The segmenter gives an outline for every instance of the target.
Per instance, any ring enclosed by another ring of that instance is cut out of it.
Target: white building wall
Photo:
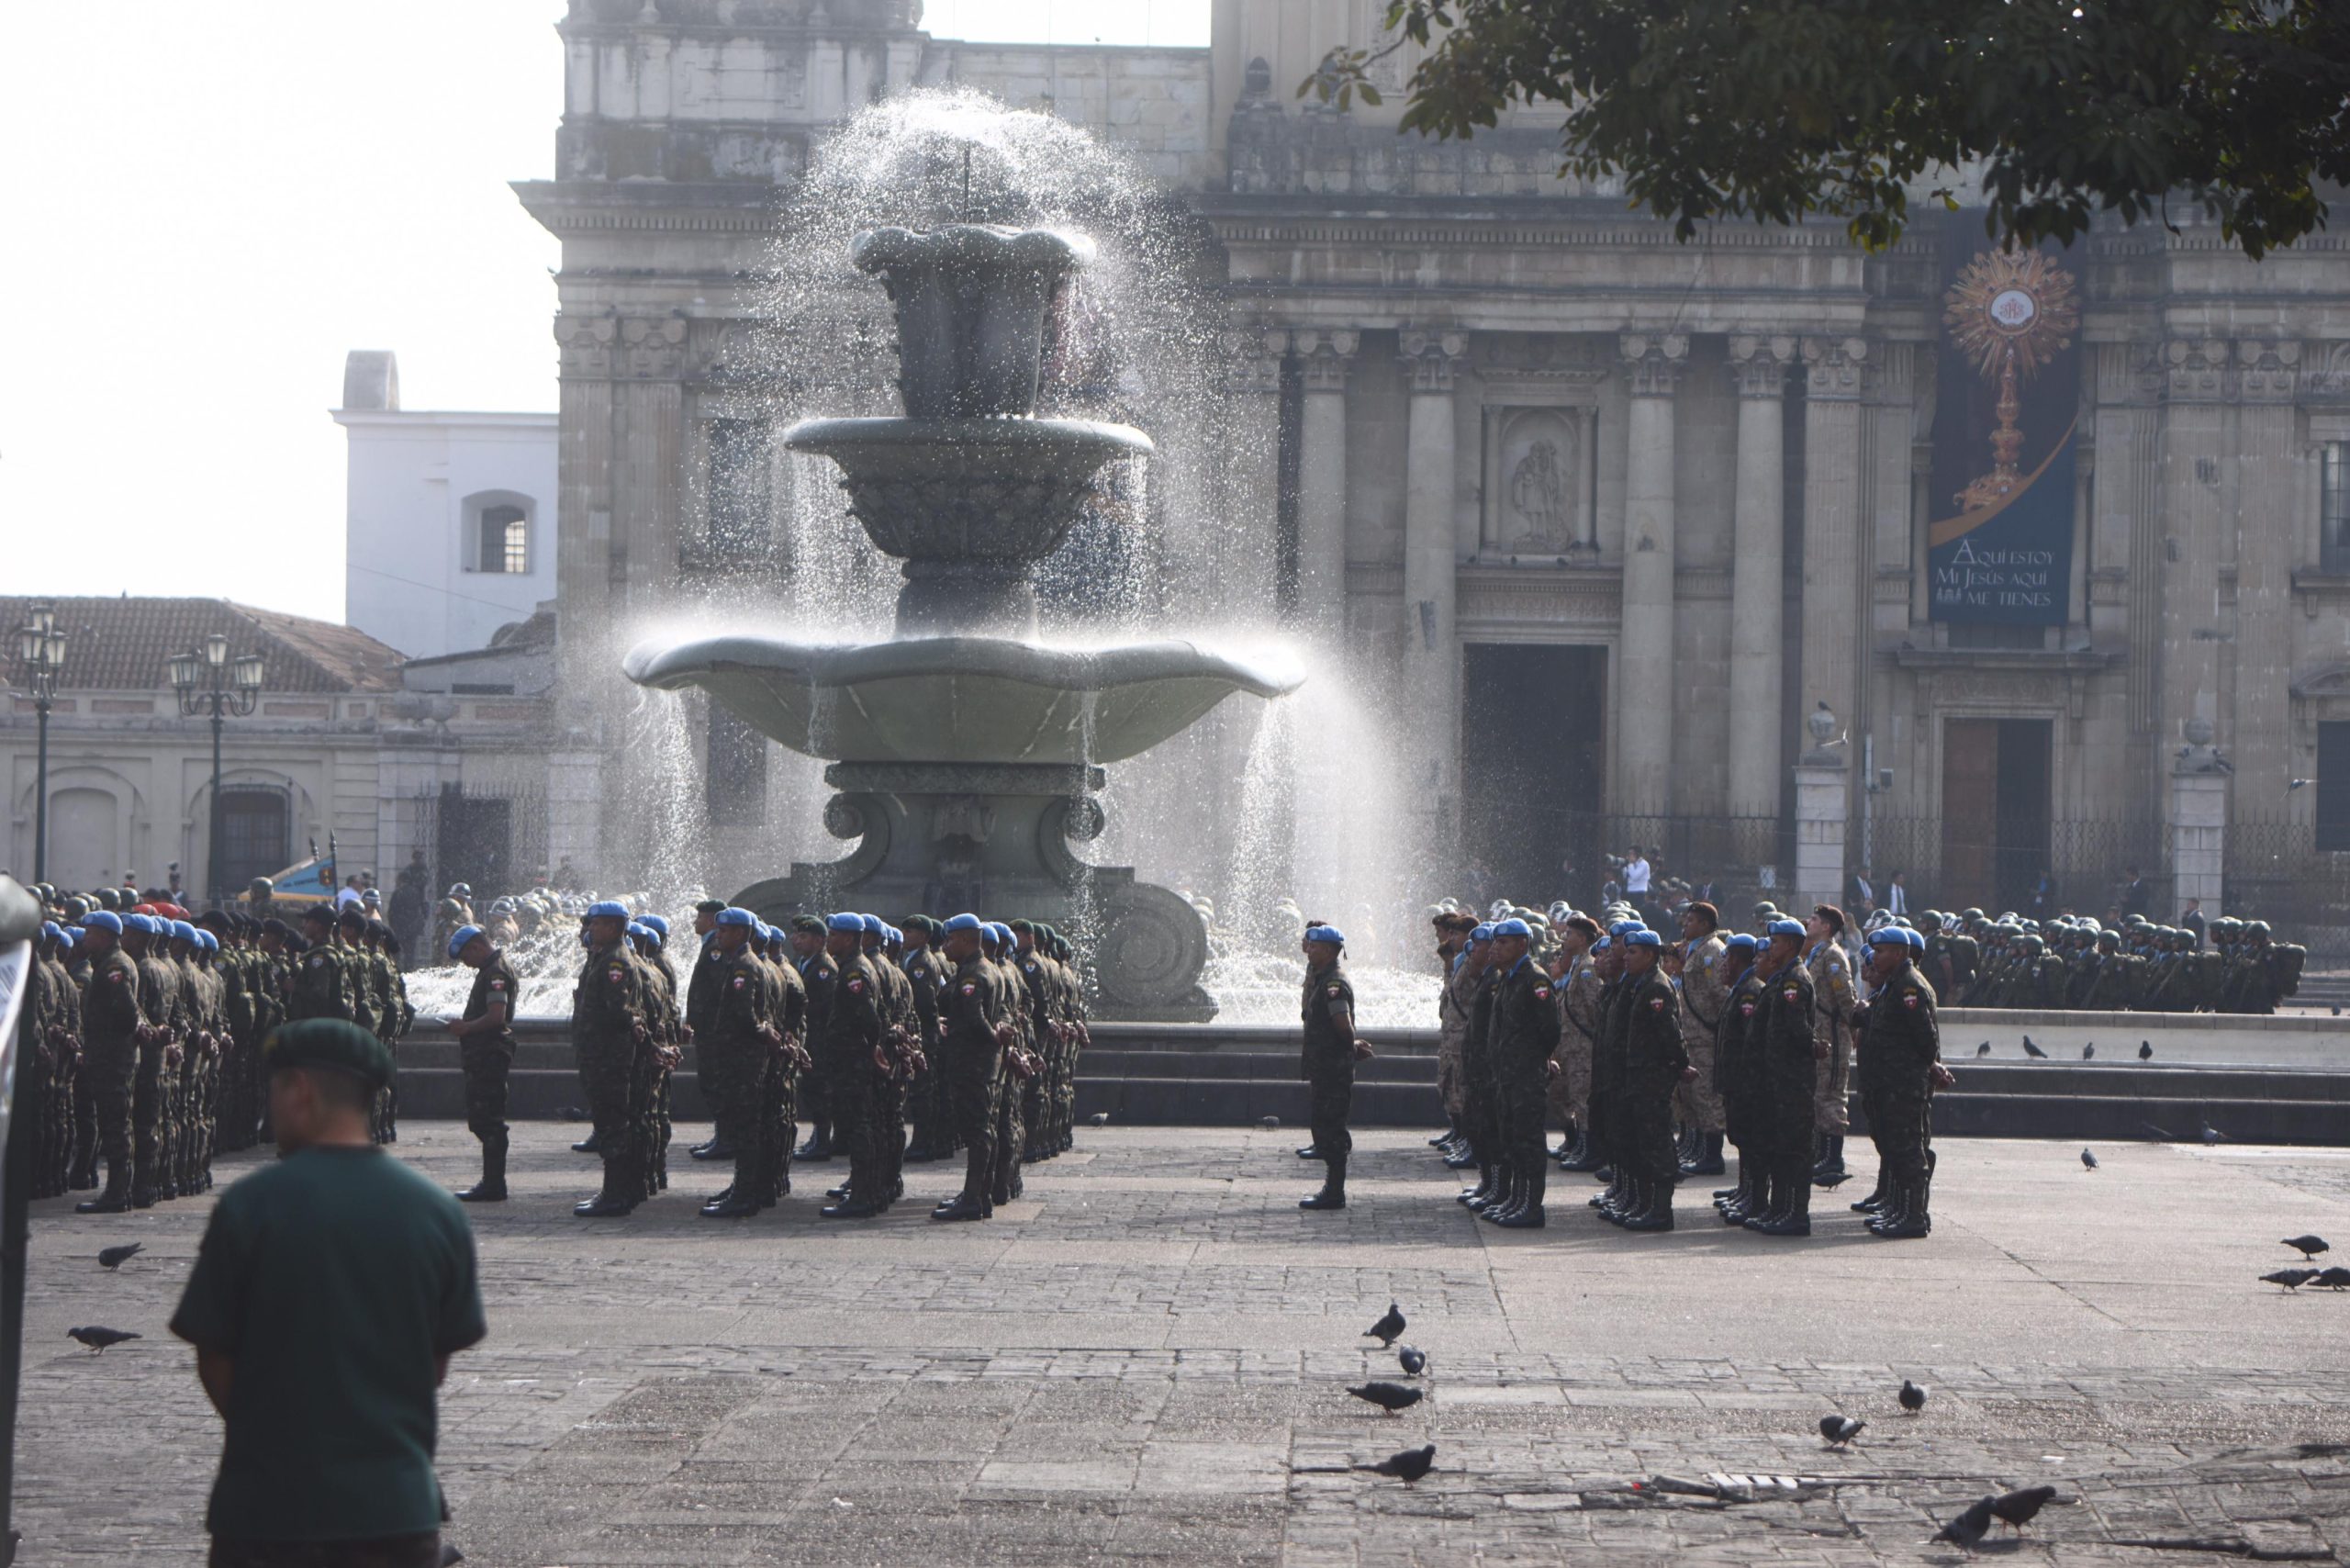
[[[410,657],[427,657],[483,647],[500,626],[530,617],[537,602],[555,597],[556,415],[551,414],[341,409],[332,415],[348,433],[346,622]],[[519,574],[480,572],[477,532],[482,509],[506,500],[523,508],[529,522],[528,570]]]

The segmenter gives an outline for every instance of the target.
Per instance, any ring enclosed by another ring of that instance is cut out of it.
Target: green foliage
[[[2350,183],[2350,0],[1391,0],[1387,19],[1397,39],[1429,48],[1411,77],[1403,129],[1446,139],[1469,137],[1516,103],[1563,106],[1563,173],[1586,178],[1617,174],[1634,205],[1673,220],[1681,239],[1726,216],[1788,225],[1818,212],[1844,218],[1854,241],[1879,250],[1900,237],[1913,190],[1952,205],[1986,205],[1992,235],[2023,243],[2079,234],[2100,209],[2132,222],[2163,218],[2173,194],[2206,206],[2231,240],[2255,259],[2325,224],[2321,188]],[[1380,50],[1335,50],[1300,89],[1344,107],[1356,96],[1378,103],[1365,71]]]

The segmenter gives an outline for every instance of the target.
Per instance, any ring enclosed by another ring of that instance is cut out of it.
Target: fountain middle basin
[[[699,686],[760,732],[800,753],[849,763],[897,762],[1098,765],[1125,761],[1182,732],[1236,691],[1270,699],[1296,689],[1303,678],[1247,664],[1186,642],[1168,641],[1097,649],[1068,649],[994,638],[946,636],[856,645],[808,644],[732,634],[667,645],[642,644],[622,666],[631,681],[665,689]]]

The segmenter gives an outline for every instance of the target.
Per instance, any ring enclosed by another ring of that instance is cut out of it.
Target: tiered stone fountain
[[[1032,569],[1061,546],[1108,462],[1151,453],[1149,438],[1127,425],[1035,417],[1050,324],[1070,277],[1093,253],[1082,236],[966,225],[923,233],[888,228],[857,236],[851,259],[886,286],[897,316],[904,417],[803,420],[785,433],[786,444],[836,462],[855,516],[879,550],[905,563],[892,640],[852,645],[732,635],[632,649],[623,666],[631,680],[668,690],[696,685],[762,733],[796,750],[830,760],[826,829],[856,846],[836,862],[800,866],[740,895],[767,918],[847,906],[883,913],[969,908],[1047,920],[1090,944],[1099,1017],[1205,1021],[1215,1006],[1198,982],[1207,954],[1205,924],[1189,902],[1124,868],[1088,865],[1073,848],[1102,832],[1103,770],[1181,732],[1234,692],[1278,698],[1300,683],[1181,641],[1074,649],[1039,643]]]

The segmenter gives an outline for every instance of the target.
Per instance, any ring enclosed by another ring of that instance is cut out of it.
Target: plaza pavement
[[[700,1221],[692,1204],[723,1178],[679,1156],[675,1191],[620,1223],[572,1219],[592,1165],[565,1148],[576,1126],[518,1126],[513,1202],[475,1210],[492,1337],[456,1360],[443,1395],[442,1467],[466,1558],[482,1564],[966,1563],[1860,1563],[1962,1561],[1931,1530],[1983,1492],[2049,1480],[2065,1497],[1993,1562],[2170,1563],[2350,1559],[2350,1293],[2282,1292],[2256,1276],[2299,1260],[2277,1238],[2316,1230],[2350,1255],[2350,1149],[2103,1146],[2090,1173],[2071,1144],[1944,1140],[1931,1239],[1878,1244],[1824,1193],[1809,1241],[1774,1242],[1719,1226],[1693,1182],[1673,1235],[1626,1237],[1583,1209],[1587,1178],[1555,1180],[1550,1230],[1498,1233],[1449,1201],[1457,1184],[1414,1136],[1375,1132],[1360,1140],[1345,1213],[1303,1215],[1296,1130],[1080,1128],[1077,1153],[1029,1170],[1027,1196],[987,1225],[934,1226],[925,1215],[960,1171],[912,1166],[907,1201],[882,1220],[834,1226],[813,1213],[842,1163],[801,1169],[782,1209],[745,1224]],[[36,1204],[17,1462],[24,1563],[200,1563],[202,1506],[218,1441],[186,1350],[165,1331],[210,1203],[200,1199],[102,1219]],[[1392,1418],[1342,1393],[1395,1365],[1360,1334],[1395,1298],[1429,1358],[1427,1401]],[[409,1123],[397,1152],[452,1186],[472,1178],[476,1145],[456,1123]],[[1330,1469],[1434,1440],[1438,1469],[1418,1486]],[[1815,1423],[1832,1408],[1871,1422],[1850,1453],[1824,1451]],[[90,1322],[147,1336],[96,1357],[63,1337]],[[136,1238],[148,1249],[116,1276],[96,1268],[97,1247]],[[1905,1417],[1892,1397],[1905,1374],[1932,1390],[1923,1416]],[[1718,1496],[1655,1490],[1655,1479],[1738,1478]]]

